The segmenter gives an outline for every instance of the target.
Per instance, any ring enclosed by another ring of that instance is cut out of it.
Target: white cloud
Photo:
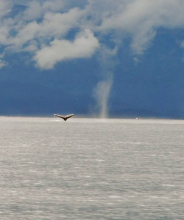
[[[132,38],[132,48],[135,52],[139,54],[143,53],[147,46],[154,37],[156,33],[157,28],[161,27],[168,28],[183,27],[184,23],[184,12],[183,14],[184,6],[184,1],[178,0],[156,0],[152,1],[148,0],[140,0],[120,1],[118,0],[112,3],[118,3],[118,7],[114,7],[112,11],[112,6],[102,13],[100,18],[101,24],[97,27],[98,31],[106,33],[109,32],[118,31],[122,33],[122,36],[128,36]],[[95,2],[97,7],[97,2],[92,0],[91,2]],[[94,3],[91,5],[94,6]]]
[[[1,69],[9,64],[5,61],[0,59],[0,69]]]
[[[48,37],[54,37],[59,38],[59,37],[64,35],[71,29],[79,26],[78,21],[82,15],[81,11],[79,9],[75,8],[74,8],[65,13],[53,13],[49,12],[45,14],[43,21],[40,25],[40,31],[39,36]]]
[[[65,4],[63,0],[55,0],[49,1],[51,0],[45,1],[38,1],[34,0],[28,3],[28,8],[25,10],[24,15],[24,19],[26,20],[30,20],[39,19],[43,17],[48,11],[53,12],[57,12],[64,8]]]
[[[65,1],[63,0],[53,0],[51,1],[45,1],[43,4],[43,8],[46,12],[47,11],[57,12],[64,8],[65,4]]]
[[[63,13],[59,13],[47,12],[43,17],[43,18],[41,22],[36,21],[36,20],[28,22],[18,22],[17,25],[5,26],[0,27],[0,31],[2,27],[2,36],[0,36],[0,42],[5,44],[6,45],[11,45],[11,50],[18,51],[22,51],[26,47],[27,50],[27,45],[28,43],[30,47],[33,41],[37,40],[40,44],[42,43],[48,42],[54,39],[60,39],[64,37],[64,35],[68,33],[71,29],[79,26],[78,21],[82,15],[82,12],[77,8],[73,8],[67,12]],[[11,28],[16,31],[16,32],[15,36],[11,36],[9,33],[11,29]]]
[[[14,0],[14,4],[18,4],[27,6],[28,4],[31,0]]]
[[[153,38],[156,36],[158,28],[184,28],[184,0],[97,0],[79,1],[73,0],[69,1],[65,0],[32,0],[28,1],[26,10],[13,18],[9,18],[8,15],[13,5],[14,0],[0,0],[0,42],[1,46],[5,47],[5,51],[19,52],[24,50],[33,53],[38,65],[42,68],[50,68],[54,67],[55,63],[67,59],[72,59],[80,57],[88,57],[92,54],[90,48],[98,48],[100,42],[110,34],[114,36],[115,49],[126,39],[131,39],[130,47],[134,54],[143,54],[150,46]],[[77,46],[79,39],[78,32],[82,30],[86,37],[83,36],[86,49],[85,55],[81,55],[83,48],[80,50]],[[67,38],[67,34],[74,29],[73,33],[75,40],[70,42]],[[44,56],[43,61],[40,55],[45,51],[50,52]],[[74,46],[75,52],[72,57],[71,46]],[[59,52],[57,47],[61,48],[65,48],[65,51]],[[93,45],[90,43],[97,41],[98,46]],[[49,62],[48,56],[54,54],[54,59],[52,56]],[[85,28],[90,30],[86,35]],[[47,63],[45,67],[43,62]],[[93,32],[96,37],[92,34]]]
[[[42,15],[42,9],[41,4],[37,1],[30,1],[32,2],[28,3],[28,8],[25,10],[24,15],[24,19],[27,20],[32,20],[40,18]]]
[[[25,44],[31,40],[32,40],[37,37],[36,36],[38,33],[40,29],[40,28],[39,24],[35,21],[31,22],[26,25],[21,29],[19,31],[15,37],[11,37],[9,40],[9,43],[13,45],[14,45],[16,50],[19,49],[21,49],[23,46]]]
[[[0,0],[0,19],[4,16],[6,15],[10,12],[12,7],[13,7],[12,1],[10,0]]]
[[[87,58],[91,56],[92,56],[95,51],[99,46],[99,42],[98,42],[97,38],[95,38],[91,31],[87,30],[85,30],[85,31],[77,35],[76,39],[72,42],[67,40],[55,40],[51,42],[50,46],[46,46],[37,52],[34,58],[37,64],[37,66],[43,69],[49,69],[53,68],[56,63],[67,59],[83,58]]]

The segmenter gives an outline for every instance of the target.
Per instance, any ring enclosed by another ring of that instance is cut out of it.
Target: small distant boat
[[[70,114],[65,116],[57,114],[54,114],[54,116],[61,118],[65,121],[73,116],[74,116],[74,114]]]

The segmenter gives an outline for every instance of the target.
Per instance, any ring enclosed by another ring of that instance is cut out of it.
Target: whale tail
[[[74,114],[70,114],[65,116],[57,114],[54,114],[54,116],[61,118],[65,121],[73,116],[74,116]]]

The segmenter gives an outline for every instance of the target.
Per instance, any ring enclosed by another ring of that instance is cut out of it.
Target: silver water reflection
[[[1,117],[0,123],[0,220],[41,220],[45,219],[54,220],[66,219],[85,220],[89,219],[98,220],[143,220],[184,219],[184,134],[184,122],[171,120],[120,120],[110,119],[106,120],[98,119],[71,119],[66,122],[53,118],[11,118]]]

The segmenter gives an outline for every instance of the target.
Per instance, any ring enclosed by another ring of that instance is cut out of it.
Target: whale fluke
[[[74,114],[70,114],[65,116],[57,114],[54,114],[54,116],[61,118],[65,121],[69,118],[73,116],[74,116]]]

